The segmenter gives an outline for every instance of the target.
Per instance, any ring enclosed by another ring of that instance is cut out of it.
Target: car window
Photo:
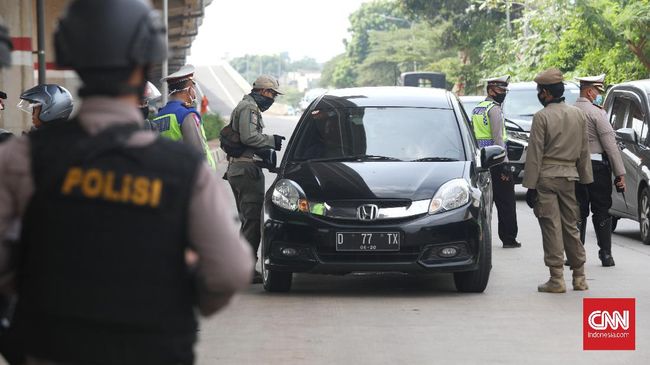
[[[638,135],[640,144],[645,144],[646,139],[646,135],[648,130],[647,126],[644,120],[642,111],[639,105],[635,102],[630,102],[630,110],[628,123],[628,127],[633,128]]]
[[[364,108],[334,108],[316,109],[302,122],[306,124],[298,131],[296,147],[290,159],[303,160],[364,155],[383,156],[407,161],[425,158],[444,158],[456,160],[465,160],[464,149],[457,120],[452,110],[440,109],[392,107],[381,108],[373,107]]]
[[[535,87],[531,89],[515,89],[509,91],[503,104],[503,111],[505,116],[533,116],[535,113],[543,108],[537,97],[537,91]],[[573,105],[576,101],[579,95],[579,89],[566,87],[564,92],[565,102],[570,105]]]
[[[626,123],[625,118],[629,103],[629,100],[626,99],[619,96],[614,98],[611,115],[610,116],[610,123],[613,127],[614,130],[618,130],[618,129],[626,127]]]

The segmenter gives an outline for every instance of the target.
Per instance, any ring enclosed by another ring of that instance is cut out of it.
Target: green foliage
[[[382,0],[364,4],[350,16],[352,37],[345,55],[339,55],[326,64],[323,71],[322,85],[340,87],[358,85],[392,85],[397,74],[415,69],[444,72],[451,87],[459,93],[480,93],[484,86],[481,80],[495,75],[510,74],[513,81],[528,81],[545,68],[554,67],[561,69],[568,80],[579,75],[607,73],[606,82],[611,83],[650,77],[650,0],[396,0],[392,1]]]
[[[283,73],[301,70],[310,71],[318,71],[322,68],[315,59],[307,57],[297,61],[292,62],[289,58],[287,53],[283,53],[276,55],[246,55],[242,57],[235,58],[229,62],[250,84],[261,74],[269,74],[277,78]]]
[[[278,96],[276,102],[293,106],[294,108],[298,106],[300,100],[303,97],[304,93],[293,87],[287,87],[283,89],[283,95]]]
[[[202,116],[203,125],[205,132],[207,140],[215,139],[219,137],[219,133],[224,126],[225,126],[225,122],[223,118],[217,113],[207,113]]]

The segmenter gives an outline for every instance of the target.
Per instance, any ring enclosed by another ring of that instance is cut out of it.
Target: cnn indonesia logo
[[[583,298],[583,350],[635,350],[635,298]]]

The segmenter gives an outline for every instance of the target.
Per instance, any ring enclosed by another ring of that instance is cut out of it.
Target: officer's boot
[[[566,288],[563,276],[563,266],[558,267],[549,267],[550,272],[550,276],[549,280],[545,283],[538,286],[538,292],[557,293],[566,293]]]
[[[586,281],[586,277],[584,271],[584,265],[583,265],[578,268],[574,268],[573,271],[573,278],[572,282],[574,291],[575,290],[587,290],[589,289]]]
[[[611,254],[611,233],[612,235],[611,226],[612,219],[613,218],[609,217],[597,223],[594,218],[595,231],[597,239],[598,245],[600,247],[599,254],[599,259],[601,260],[602,266],[607,267],[615,266],[614,260]]]
[[[579,231],[580,236],[580,240],[584,247],[585,242],[586,232],[587,222],[586,217],[578,221],[577,227]],[[568,259],[566,259],[564,265],[566,266],[570,266]]]

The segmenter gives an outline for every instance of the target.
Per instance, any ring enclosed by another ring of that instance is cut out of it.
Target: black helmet
[[[53,84],[42,84],[34,87],[23,92],[20,96],[21,100],[18,105],[18,108],[31,114],[33,108],[33,104],[39,104],[41,107],[39,118],[42,122],[49,122],[55,120],[67,120],[73,109],[73,103],[71,94],[68,90],[60,86]]]
[[[167,56],[164,25],[157,11],[153,10],[149,4],[143,0],[75,0],[70,5],[61,19],[55,34],[56,61],[59,66],[72,68],[76,70],[130,68],[140,65],[148,65],[162,62]]]
[[[13,50],[13,46],[10,38],[8,29],[3,21],[0,17],[0,68],[5,67],[11,66],[11,51]]]

